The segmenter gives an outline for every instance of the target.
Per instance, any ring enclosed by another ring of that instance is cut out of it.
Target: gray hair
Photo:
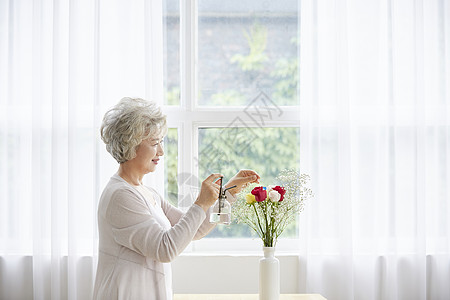
[[[114,158],[118,163],[122,163],[132,159],[136,156],[136,151],[137,147],[144,139],[161,134],[165,135],[167,132],[166,117],[161,111],[160,107],[154,102],[145,100],[138,98],[133,98],[125,97],[118,102],[115,106],[105,113],[100,130],[101,138],[106,145],[106,149]]]

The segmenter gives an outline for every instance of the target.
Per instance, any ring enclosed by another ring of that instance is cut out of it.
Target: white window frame
[[[191,174],[198,179],[198,132],[200,128],[226,128],[237,116],[249,127],[267,128],[272,127],[293,127],[300,128],[300,106],[280,106],[282,113],[282,119],[264,121],[264,126],[257,125],[252,118],[244,112],[245,106],[199,106],[197,91],[198,82],[197,69],[197,31],[198,27],[197,0],[182,0],[180,4],[180,106],[164,105],[164,111],[168,117],[168,128],[177,128],[178,136],[178,174]],[[186,252],[204,253],[237,252],[260,252],[261,240],[249,238],[206,238],[191,243]],[[277,251],[294,252],[300,248],[299,238],[295,239],[279,239],[277,246]],[[186,186],[178,186],[179,195],[187,195],[192,191],[186,190]]]

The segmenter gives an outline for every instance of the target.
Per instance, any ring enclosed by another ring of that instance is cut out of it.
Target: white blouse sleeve
[[[157,195],[160,199],[162,208],[164,212],[169,220],[172,226],[177,223],[180,218],[184,215],[183,211],[175,207],[166,201],[163,200],[162,197],[153,190]],[[212,206],[207,210],[205,219],[194,236],[192,240],[199,240],[207,235],[215,228],[216,224],[210,223],[210,215],[212,210]],[[228,191],[226,191],[227,199],[231,204],[235,202],[236,198]]]
[[[165,214],[169,220],[172,226],[178,222],[178,221],[185,213],[179,209],[175,207],[166,201],[165,202],[159,194],[158,195],[161,202],[161,206]],[[210,215],[212,208],[209,208],[206,213],[206,216],[193,238],[193,240],[198,240],[202,238],[211,232],[215,228],[216,224],[210,223]]]
[[[106,219],[111,224],[113,236],[116,242],[142,255],[156,260],[162,262],[170,262],[182,252],[197,234],[200,226],[207,217],[204,211],[200,206],[193,204],[186,213],[179,215],[174,209],[169,209],[168,212],[171,216],[167,215],[170,221],[177,219],[170,229],[166,230],[159,224],[151,214],[146,204],[134,193],[130,190],[126,189],[121,189],[114,192],[111,197],[106,213]]]

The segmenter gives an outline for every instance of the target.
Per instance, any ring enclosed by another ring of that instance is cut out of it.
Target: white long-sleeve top
[[[205,213],[200,206],[193,204],[185,213],[163,200],[161,196],[154,190],[148,187],[156,203],[151,203],[143,194],[115,173],[105,188],[101,196],[98,209],[99,247],[99,256],[94,291],[94,299],[164,299],[172,299],[171,275],[170,262],[182,252],[193,239],[200,239],[213,229],[214,225],[209,223],[209,213]]]

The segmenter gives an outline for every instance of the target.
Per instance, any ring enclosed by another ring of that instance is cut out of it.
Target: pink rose
[[[285,188],[280,186],[275,186],[274,188],[273,186],[273,190],[277,191],[280,195],[281,196],[279,201],[281,201],[279,202],[283,201],[284,197],[284,195],[286,192]]]
[[[267,193],[265,189],[264,191],[264,187],[256,187],[250,192],[255,196],[255,200],[258,202],[262,202],[263,201],[267,198]]]

